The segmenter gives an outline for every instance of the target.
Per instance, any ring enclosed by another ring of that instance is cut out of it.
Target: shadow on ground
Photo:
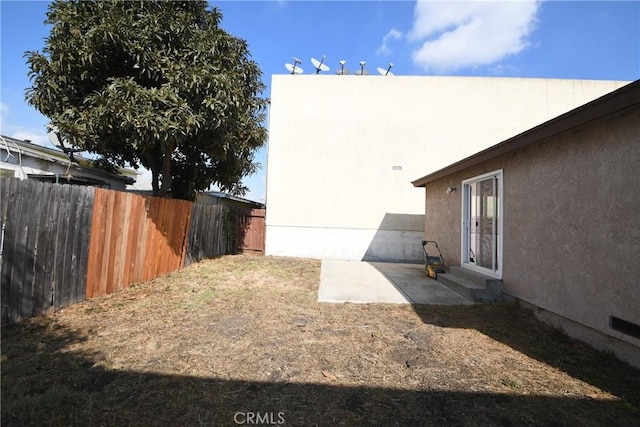
[[[472,310],[463,325],[446,307],[415,307],[425,322],[447,327],[475,328],[526,353],[553,364],[579,378],[589,376],[591,383],[625,397],[627,401],[621,401],[433,390],[418,391],[367,387],[342,387],[335,381],[324,384],[267,383],[220,378],[209,378],[107,370],[100,367],[101,354],[86,354],[74,350],[74,344],[87,339],[81,333],[59,327],[51,318],[41,318],[2,330],[2,422],[3,426],[52,425],[232,425],[258,421],[262,424],[313,425],[504,425],[638,425],[638,395],[625,395],[627,389],[618,387],[613,372],[606,371],[593,378],[588,366],[593,360],[554,360],[553,353],[544,348],[545,337],[526,337],[526,331],[512,335],[500,326],[507,318],[494,318],[491,308],[464,308]],[[579,358],[584,349],[574,352],[570,348],[563,351],[567,358]],[[508,316],[521,316],[515,307]],[[637,378],[626,379],[627,386]],[[566,345],[570,347],[575,344],[567,339]],[[592,353],[591,357],[606,357]],[[541,413],[539,408],[550,408]]]
[[[444,305],[424,304],[411,304],[415,312],[424,323],[446,328],[473,329],[530,357],[566,373],[572,377],[588,383],[623,399],[628,407],[636,410],[637,419],[635,424],[640,426],[640,370],[617,358],[611,353],[600,351],[583,342],[569,337],[561,331],[537,319],[531,310],[522,307],[515,301],[501,303]],[[420,285],[425,290],[435,282],[427,278],[422,266],[414,268],[403,268],[411,278],[411,286],[397,283],[397,277],[390,277],[384,263],[371,264],[385,276],[392,285],[410,301],[412,300],[406,290]],[[433,301],[437,301],[435,289],[430,291],[433,295]]]
[[[635,408],[636,419],[634,424],[640,425],[640,370],[618,359],[611,353],[600,351],[578,340],[569,337],[561,331],[538,320],[530,310],[523,308],[516,302],[480,304],[465,306],[439,306],[413,305],[414,309],[423,322],[441,327],[473,329],[526,355],[566,373],[572,377],[583,381],[624,399],[628,408]]]

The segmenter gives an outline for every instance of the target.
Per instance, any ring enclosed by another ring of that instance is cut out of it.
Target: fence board
[[[20,211],[15,213],[21,217],[18,239],[16,239],[19,245],[16,249],[16,256],[14,259],[21,275],[13,278],[19,283],[19,307],[17,311],[17,316],[22,318],[31,316],[34,310],[33,303],[33,274],[34,266],[37,261],[36,254],[33,247],[35,240],[34,231],[38,226],[34,213],[37,208],[36,203],[40,184],[34,181],[30,186],[31,196],[21,204]]]
[[[22,260],[25,261],[22,280],[22,292],[20,316],[22,318],[29,317],[38,312],[40,312],[42,307],[34,304],[38,291],[36,287],[35,278],[36,266],[38,262],[38,245],[37,232],[40,225],[40,218],[38,204],[41,200],[44,185],[34,181],[32,188],[32,195],[26,202],[25,208],[21,211],[21,215],[25,221],[25,226],[24,233],[26,237],[24,248],[25,258]]]
[[[147,220],[145,224],[148,233],[146,249],[147,255],[146,262],[144,263],[145,267],[141,281],[145,281],[149,278],[155,277],[157,273],[158,254],[162,252],[156,249],[162,242],[157,241],[159,232],[158,227],[161,223],[160,212],[161,214],[160,205],[155,199],[150,199],[148,210]],[[153,218],[153,221],[149,221],[149,218]]]
[[[18,212],[24,208],[23,204],[25,201],[18,198],[18,187],[13,185],[8,194],[8,210],[5,223],[6,223],[5,238],[3,252],[3,269],[7,270],[8,281],[2,283],[2,286],[8,288],[7,294],[8,308],[7,317],[11,320],[20,319],[22,282],[18,280],[22,273],[20,273],[22,265],[25,261],[25,254],[20,251],[21,246],[20,241],[22,235],[26,240],[26,235],[22,233],[22,226],[23,216],[16,217],[16,211]]]
[[[125,193],[110,191],[109,193],[113,207],[110,211],[112,216],[111,221],[109,245],[107,248],[108,258],[106,293],[110,293],[124,288],[127,286],[118,281],[118,271],[123,255],[119,253],[119,243],[122,239],[122,235],[124,227],[124,209],[126,208],[123,203],[123,197],[120,197]]]
[[[100,267],[100,273],[99,278],[100,282],[99,295],[105,294],[109,291],[108,286],[111,279],[109,276],[110,272],[110,251],[113,227],[113,220],[114,200],[113,193],[100,191],[98,192],[105,194],[106,209],[104,210],[105,218],[104,216],[105,224],[100,227],[103,231],[104,235],[102,241],[102,248],[99,252],[102,254]]]
[[[0,291],[1,319],[2,325],[8,321],[9,313],[9,294],[10,272],[8,268],[2,268],[3,265],[10,261],[8,254],[4,249],[6,237],[5,228],[8,212],[8,208],[13,181],[9,180],[0,180],[0,199],[2,211],[2,215],[0,217],[1,228],[0,259]]]
[[[127,197],[124,201],[124,211],[131,214],[126,219],[127,223],[123,230],[123,237],[120,246],[120,251],[124,253],[130,253],[136,235],[137,225],[137,218],[133,215],[137,215],[133,208],[135,198],[131,197]],[[122,283],[130,283],[131,277],[130,273],[132,264],[130,258],[123,258],[122,260],[121,269],[118,280]]]
[[[78,272],[77,270],[78,277],[74,291],[74,301],[80,301],[85,299],[87,278],[87,271],[92,218],[93,208],[93,199],[94,189],[86,187],[81,187],[83,191],[82,196],[83,200],[82,204],[82,208],[78,224],[77,231],[79,234],[79,238],[77,250],[78,262]]]
[[[71,208],[70,198],[68,192],[56,188],[57,203],[59,204],[57,221],[58,225],[58,236],[56,240],[56,247],[55,251],[56,255],[55,267],[54,298],[54,310],[65,306],[64,298],[66,291],[64,284],[68,283],[68,278],[66,274],[66,270],[68,257],[67,250],[67,241],[69,229],[69,219],[68,214]]]
[[[41,209],[39,216],[39,224],[37,240],[38,244],[37,250],[39,262],[37,263],[35,275],[35,280],[41,284],[34,296],[34,304],[40,307],[43,313],[47,312],[52,308],[51,294],[51,282],[47,273],[46,267],[48,258],[52,255],[51,246],[51,235],[53,235],[51,230],[50,217],[52,208],[52,186],[43,186],[42,202],[51,208],[47,209]]]
[[[9,281],[10,288],[8,297],[9,303],[9,319],[16,320],[21,318],[23,283],[23,274],[28,257],[25,252],[26,240],[25,225],[28,219],[27,215],[18,215],[27,208],[27,200],[18,197],[19,188],[16,188],[11,198],[7,220],[6,239],[7,256],[9,263],[8,268],[10,268]],[[15,226],[11,227],[12,221]]]
[[[70,268],[68,270],[68,279],[72,284],[65,293],[64,306],[83,300],[85,297],[86,275],[86,261],[88,254],[88,247],[90,230],[87,225],[90,220],[92,212],[87,207],[87,203],[90,202],[88,195],[93,192],[90,188],[81,186],[74,186],[72,191],[71,198],[73,209],[69,216],[70,218],[69,238],[67,248],[69,255]]]
[[[147,235],[145,247],[146,257],[146,262],[142,264],[144,268],[140,277],[140,281],[144,281],[148,277],[153,277],[155,270],[155,266],[157,259],[155,251],[153,251],[157,232],[156,225],[154,221],[149,222],[148,219],[150,217],[158,220],[158,203],[152,203],[152,199],[149,197],[149,203],[146,207],[147,214],[145,224]]]
[[[11,319],[18,319],[22,317],[22,302],[24,291],[24,278],[28,269],[27,264],[32,261],[32,256],[27,251],[27,233],[29,216],[23,213],[28,213],[28,198],[20,198],[16,195],[10,208],[10,212],[7,221],[9,226],[12,220],[15,224],[15,229],[11,230],[8,227],[7,232],[9,238],[13,238],[13,242],[10,240],[6,243],[13,244],[8,248],[11,254],[12,266],[10,280],[11,288],[9,296],[10,312]]]
[[[138,228],[136,242],[136,254],[140,254],[137,256],[142,259],[147,259],[146,243],[148,234],[148,229],[146,225],[147,221],[146,212],[150,203],[150,199],[144,198],[142,199],[137,199],[136,206],[137,210],[135,215],[138,220]],[[130,279],[130,283],[133,283],[144,276],[144,272],[145,264],[138,262],[137,263],[133,257],[131,259],[134,264],[134,271],[133,275]]]
[[[86,294],[86,298],[90,298],[95,294],[99,294],[99,285],[100,287],[99,277],[100,277],[97,266],[101,265],[98,260],[101,255],[100,250],[91,250],[91,248],[97,248],[104,236],[104,232],[103,228],[106,224],[102,220],[105,214],[106,208],[104,204],[102,192],[96,192],[94,196],[94,203],[91,222],[91,226],[87,274]]]
[[[47,193],[46,202],[49,209],[41,211],[44,218],[43,233],[42,238],[46,240],[44,255],[41,259],[42,273],[42,280],[43,304],[46,303],[46,309],[42,312],[47,312],[54,308],[54,298],[56,279],[56,259],[57,255],[56,248],[56,240],[55,236],[58,236],[58,223],[57,219],[60,214],[58,208],[59,208],[57,187],[50,184],[47,188]]]

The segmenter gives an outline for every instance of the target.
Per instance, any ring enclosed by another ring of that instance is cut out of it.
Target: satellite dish
[[[322,71],[328,71],[331,69],[326,65],[324,64],[325,58],[326,60],[326,55],[323,55],[321,60],[319,61],[313,57],[312,56],[311,61],[314,66],[316,70],[316,74],[318,74]]]
[[[60,143],[59,138],[57,134],[57,129],[56,127],[52,127],[49,131],[47,136],[49,141],[53,146],[58,147],[60,146]]]
[[[360,61],[360,70],[356,71],[356,75],[369,75],[369,71],[364,68],[365,64],[366,66],[366,61]]]
[[[294,62],[293,64],[287,63],[285,64],[285,68],[292,74],[301,74],[303,73],[303,69],[297,66],[301,63],[301,60],[295,57],[292,58]]]
[[[79,148],[66,147],[62,139],[58,134],[58,128],[55,126],[49,126],[48,139],[51,144],[57,148],[61,149],[67,156],[69,161],[69,165],[65,174],[69,174],[68,173],[71,163],[75,163],[74,153],[82,152],[83,150]]]
[[[384,68],[378,67],[377,68],[378,73],[383,76],[393,76],[394,74],[390,72],[390,70],[393,66],[394,65],[393,63],[389,63],[389,65],[387,69],[385,70]]]
[[[344,67],[346,63],[346,61],[345,60],[341,60],[340,62],[339,60],[340,67],[341,68],[336,71],[336,74],[341,75],[347,75],[349,74],[349,70]]]
[[[285,67],[291,74],[301,74],[303,73],[303,69],[299,67],[298,67],[294,64],[287,63],[286,62]]]

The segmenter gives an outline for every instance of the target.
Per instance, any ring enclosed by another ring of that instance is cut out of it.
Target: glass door
[[[501,171],[481,176],[463,182],[463,226],[462,259],[464,265],[480,268],[494,275],[500,273],[500,218],[500,197]]]

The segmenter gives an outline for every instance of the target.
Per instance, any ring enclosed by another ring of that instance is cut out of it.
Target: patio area
[[[456,305],[472,304],[472,302],[438,282],[427,277],[423,264],[348,261],[338,260],[323,260],[321,267],[321,279],[318,294],[318,302],[346,303],[381,303],[414,304]]]

